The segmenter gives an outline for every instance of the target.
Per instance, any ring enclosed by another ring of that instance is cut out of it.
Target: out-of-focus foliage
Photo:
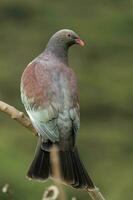
[[[81,110],[81,129],[78,138],[78,145],[80,149],[80,153],[89,172],[106,197],[111,200],[124,200],[133,198],[132,188],[133,182],[132,176],[133,170],[133,107],[133,38],[133,2],[130,0],[88,0],[46,1],[40,0],[36,1],[26,0],[21,1],[13,0],[0,0],[0,99],[24,111],[20,98],[19,86],[21,75],[26,65],[43,50],[50,36],[56,31],[63,28],[67,28],[75,30],[86,42],[86,46],[83,48],[76,46],[70,49],[70,64],[76,72],[78,78]],[[14,188],[14,195],[15,199],[35,200],[41,198],[44,188],[50,184],[50,181],[43,183],[28,181],[25,177],[26,172],[34,153],[36,139],[25,129],[2,114],[0,116],[0,188],[7,182]],[[67,196],[75,196],[79,199],[88,199],[88,195],[83,192],[66,187]],[[0,199],[6,199],[0,192]]]

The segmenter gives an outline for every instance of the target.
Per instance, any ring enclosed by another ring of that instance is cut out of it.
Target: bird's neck
[[[45,48],[45,53],[48,53],[53,55],[61,62],[65,64],[68,64],[68,47],[66,46],[61,42],[57,42],[50,40],[47,45],[46,50]]]

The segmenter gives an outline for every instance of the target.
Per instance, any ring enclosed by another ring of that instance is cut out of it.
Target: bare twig
[[[105,199],[102,195],[99,189],[100,188],[95,187],[91,189],[88,188],[87,191],[92,199],[95,200],[105,200]]]
[[[23,113],[15,108],[1,101],[0,102],[0,111],[1,111],[7,114],[13,119],[14,119],[20,123],[20,124],[34,133],[34,135],[37,135],[37,133],[33,126],[32,125],[31,121],[30,121],[29,117],[28,117]],[[58,155],[56,150],[53,150],[51,154],[51,160],[53,167],[53,173],[56,173],[53,175],[59,179],[60,177],[60,167]],[[95,188],[85,190],[89,193],[89,194],[92,199],[95,200],[105,200],[104,198],[97,187],[93,187]],[[57,181],[56,184],[58,186],[60,194],[60,200],[66,200],[65,194],[63,188],[61,184]]]
[[[22,112],[16,109],[15,107],[11,106],[8,104],[2,101],[0,101],[0,111],[1,111],[9,115],[10,117],[18,122],[26,128],[33,132],[36,136],[37,134],[37,133],[33,126],[32,125],[32,124],[28,116],[27,116]]]
[[[44,193],[42,199],[43,200],[56,200],[57,199],[59,195],[59,191],[57,187],[53,185],[49,187],[44,191]]]
[[[56,146],[53,146],[52,150],[50,154],[51,163],[53,176],[56,178],[52,180],[54,180],[55,181],[56,179],[56,185],[58,186],[59,190],[59,196],[60,200],[66,200],[66,196],[62,185],[60,182],[61,178],[60,169],[60,163],[58,154],[58,150],[57,150]]]
[[[13,200],[13,193],[11,188],[9,184],[5,184],[2,188],[2,192],[6,194],[7,194],[9,200]]]

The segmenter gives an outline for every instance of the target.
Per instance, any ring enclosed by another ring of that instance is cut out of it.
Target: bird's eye
[[[71,37],[71,34],[69,32],[68,37]]]

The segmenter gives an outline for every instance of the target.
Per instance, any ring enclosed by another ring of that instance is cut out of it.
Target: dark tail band
[[[78,153],[77,148],[75,148],[74,151],[58,151],[59,153],[60,167],[61,173],[60,171],[61,178],[63,182],[70,185],[75,188],[94,188],[94,185],[86,170],[81,161]],[[42,150],[40,141],[39,143],[36,150],[34,159],[31,165],[27,174],[28,177],[32,179],[45,180],[50,176],[52,176],[54,179],[52,172],[50,164],[50,152],[43,150]]]

